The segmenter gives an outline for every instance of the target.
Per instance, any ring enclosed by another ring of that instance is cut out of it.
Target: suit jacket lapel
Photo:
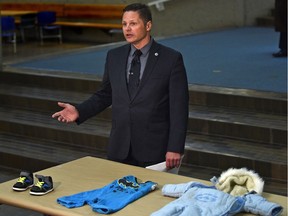
[[[159,45],[159,44],[154,41],[152,44],[152,45],[149,52],[149,56],[147,60],[146,66],[144,71],[143,74],[137,93],[141,90],[147,81],[149,77],[149,76],[152,72],[155,65],[158,59],[158,54],[159,56],[158,50],[160,46]]]
[[[130,98],[127,86],[127,61],[130,49],[130,44],[123,47],[123,53],[120,57],[119,55],[119,65],[117,66],[121,74],[120,75],[119,85],[121,86],[121,90],[124,94],[125,97],[129,102]]]

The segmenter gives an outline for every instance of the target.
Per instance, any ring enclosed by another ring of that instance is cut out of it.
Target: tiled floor
[[[59,52],[61,52],[71,50],[75,50],[75,49],[87,47],[99,45],[100,44],[94,43],[79,43],[65,42],[61,44],[60,44],[56,41],[51,40],[47,41],[42,45],[41,46],[39,41],[31,41],[31,40],[24,43],[21,43],[21,42],[17,44],[17,52],[15,53],[14,54],[12,44],[6,43],[2,44],[2,62],[4,63],[18,61],[33,57],[36,57],[40,55],[53,54]]]

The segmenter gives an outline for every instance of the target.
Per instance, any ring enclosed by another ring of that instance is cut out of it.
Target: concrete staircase
[[[180,174],[208,180],[215,175],[219,176],[224,171],[231,167],[239,168],[244,167],[255,170],[265,181],[265,191],[286,195],[287,187],[287,94],[267,92],[260,92],[242,89],[230,89],[224,88],[190,85],[190,102],[189,123],[184,161],[180,170]],[[89,97],[99,86],[100,82],[95,76],[66,74],[46,72],[19,71],[11,68],[6,68],[0,75],[0,150],[1,166],[20,170],[25,169],[36,171],[88,155],[104,158],[106,157],[106,147],[111,126],[111,113],[109,109],[79,126],[75,124],[63,124],[51,118],[52,113],[59,110],[57,100],[76,104]]]

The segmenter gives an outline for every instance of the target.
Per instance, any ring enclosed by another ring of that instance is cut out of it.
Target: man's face
[[[143,21],[140,17],[138,13],[139,12],[130,11],[128,11],[123,14],[122,21],[122,27],[124,36],[127,42],[131,43],[135,46],[142,49],[142,45],[145,45],[150,38],[151,22],[149,22],[145,25]]]

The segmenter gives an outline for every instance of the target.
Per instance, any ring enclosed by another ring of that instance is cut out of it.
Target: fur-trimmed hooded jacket
[[[162,195],[178,198],[159,210],[151,214],[151,216],[211,216],[227,216],[234,215],[240,212],[245,212],[265,216],[279,216],[283,210],[283,207],[275,203],[270,202],[261,196],[265,182],[260,178],[258,174],[245,168],[237,169],[232,168],[220,174],[222,175],[218,178],[214,177],[211,180],[214,185],[212,186],[208,186],[198,182],[191,182],[179,184],[166,184],[162,189]]]

